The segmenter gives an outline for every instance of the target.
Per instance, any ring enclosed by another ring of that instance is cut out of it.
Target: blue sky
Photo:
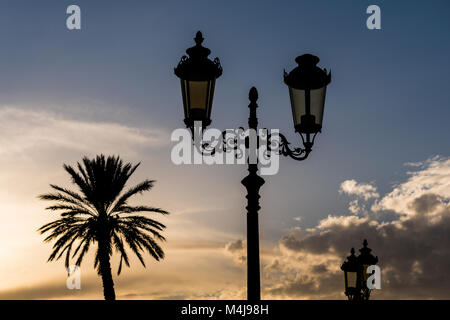
[[[42,112],[82,122],[107,122],[144,130],[159,130],[167,144],[154,150],[144,148],[136,154],[127,154],[121,149],[121,156],[148,164],[142,175],[158,178],[163,198],[170,198],[171,184],[177,183],[176,195],[172,201],[180,207],[192,206],[196,199],[207,207],[220,207],[220,217],[209,212],[199,213],[192,219],[208,226],[222,225],[229,232],[243,232],[244,190],[239,182],[245,173],[245,167],[176,167],[170,163],[169,132],[183,126],[180,87],[173,70],[186,48],[192,46],[196,31],[201,30],[205,38],[204,45],[212,50],[211,58],[219,56],[224,70],[223,75],[217,82],[211,126],[222,129],[246,125],[248,114],[247,92],[252,85],[259,89],[259,126],[280,129],[295,145],[302,142],[294,133],[288,91],[282,80],[283,69],[293,69],[295,56],[310,52],[320,57],[320,66],[332,70],[332,81],[328,89],[323,131],[318,137],[310,158],[304,163],[282,158],[279,174],[268,177],[262,190],[261,231],[267,241],[276,241],[289,228],[298,224],[293,218],[302,215],[302,227],[312,227],[330,214],[348,214],[348,197],[338,192],[341,182],[351,179],[375,185],[382,195],[407,178],[405,163],[424,161],[436,155],[450,156],[449,62],[450,51],[448,14],[450,5],[448,1],[223,1],[4,1],[0,4],[0,105],[36,112]],[[71,3],[81,6],[82,31],[70,31],[65,28],[66,9]],[[382,30],[367,30],[365,9],[373,3],[381,7]],[[71,150],[66,158],[46,151],[58,170],[62,162],[75,161],[83,155]],[[47,160],[40,152],[36,159]],[[235,212],[227,219],[228,211]]]

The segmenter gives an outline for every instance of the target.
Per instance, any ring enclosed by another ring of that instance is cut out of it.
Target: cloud
[[[241,239],[236,240],[228,242],[225,246],[225,251],[227,254],[232,256],[235,263],[241,266],[242,266],[246,263],[246,259],[245,244],[246,242]]]
[[[418,211],[416,207],[420,203],[414,202],[424,194],[432,195],[437,198],[429,199],[434,206],[432,211],[440,211],[450,199],[450,158],[433,157],[420,165],[420,170],[412,172],[408,172],[409,178],[405,183],[398,185],[388,194],[372,206],[372,211],[389,210],[399,214],[404,214],[409,215],[414,214]],[[421,200],[423,204],[424,199]]]
[[[339,188],[340,193],[344,193],[350,195],[354,195],[362,198],[365,200],[367,200],[371,198],[378,198],[379,196],[376,187],[372,186],[371,184],[359,183],[357,181],[353,180],[347,180],[341,183],[340,190]]]
[[[267,281],[264,298],[285,298],[340,299],[345,298],[343,294],[343,273],[339,268],[352,247],[361,247],[363,239],[368,239],[373,254],[378,256],[382,274],[382,289],[373,293],[373,298],[392,299],[450,299],[450,278],[446,275],[450,269],[450,206],[448,202],[450,195],[449,181],[450,159],[440,158],[432,158],[424,163],[422,167],[416,166],[418,171],[409,173],[409,178],[380,199],[375,207],[407,214],[403,215],[393,215],[394,219],[384,219],[382,215],[371,213],[363,217],[352,214],[345,216],[329,216],[307,231],[293,230],[279,240],[279,253],[265,269]],[[363,196],[368,193],[375,194],[377,190],[365,187],[353,180],[348,180],[340,187],[347,193],[359,194]]]
[[[1,143],[0,155],[14,157],[27,154],[30,150],[37,149],[42,153],[51,148],[57,148],[82,152],[98,152],[98,150],[115,153],[122,151],[128,153],[134,153],[135,148],[140,147],[144,148],[161,146],[169,143],[168,134],[159,129],[142,129],[111,122],[96,122],[76,120],[64,117],[55,113],[43,110],[39,111],[28,110],[15,107],[2,107],[0,111],[0,145]]]
[[[225,249],[226,250],[232,253],[238,252],[243,250],[244,248],[243,244],[243,240],[239,239],[240,240],[232,241],[226,244]]]
[[[354,214],[368,214],[365,202],[370,199],[374,199],[379,198],[379,194],[375,186],[365,183],[359,183],[355,180],[347,180],[342,182],[339,189],[339,193],[354,196],[357,198],[350,201],[348,207],[349,211]]]

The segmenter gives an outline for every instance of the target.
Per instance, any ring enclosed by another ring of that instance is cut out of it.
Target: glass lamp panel
[[[190,105],[190,109],[197,109],[206,110],[208,94],[208,81],[189,81],[189,91]]]
[[[367,273],[367,269],[369,265],[365,265],[367,264],[363,265],[363,278],[362,276],[364,283],[365,283],[370,275]]]
[[[315,120],[316,124],[322,125],[324,107],[326,91],[326,86],[323,87],[318,89],[310,90],[310,110],[311,114],[315,116]]]
[[[294,127],[301,123],[301,116],[305,114],[306,113],[305,100],[305,90],[297,89],[289,87],[289,91],[290,95],[292,111],[294,123]]]
[[[186,80],[180,79],[181,89],[182,93],[183,107],[185,118],[188,118],[189,116],[188,108],[189,102],[187,99],[188,94],[187,91],[187,84],[188,82]]]
[[[350,288],[356,288],[357,280],[357,272],[347,272],[347,287]]]
[[[214,91],[215,87],[215,79],[214,79],[210,81],[209,86],[208,102],[207,113],[207,118],[209,119],[211,115],[211,111],[213,102]]]

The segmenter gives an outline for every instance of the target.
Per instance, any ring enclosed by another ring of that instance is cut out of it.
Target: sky
[[[66,290],[66,272],[63,261],[47,263],[51,248],[35,230],[56,218],[36,196],[50,190],[49,183],[70,187],[70,179],[61,167],[101,153],[120,155],[126,162],[141,163],[130,185],[148,178],[157,180],[153,190],[135,201],[167,209],[171,214],[161,220],[167,225],[164,262],[154,262],[147,256],[147,269],[135,262],[115,279],[118,299],[245,299],[245,190],[239,181],[246,175],[245,165],[174,165],[171,161],[171,131],[184,126],[179,80],[172,71],[199,29],[203,32],[205,46],[211,49],[211,58],[220,57],[224,74],[217,80],[211,126],[222,130],[246,125],[248,116],[248,91],[252,85],[259,90],[258,111],[260,127],[280,129],[295,146],[302,140],[294,133],[288,90],[282,79],[283,69],[292,70],[296,56],[309,52],[320,57],[319,66],[332,70],[332,80],[327,90],[323,129],[308,160],[300,162],[282,158],[278,174],[264,177],[267,183],[261,189],[260,227],[263,299],[345,299],[341,266],[351,247],[360,248],[364,237],[378,257],[382,273],[382,289],[374,292],[373,299],[450,298],[450,284],[444,273],[450,266],[450,184],[450,108],[450,60],[448,1],[235,1],[49,1],[4,0],[0,4],[0,244],[0,299],[102,299],[101,284],[93,268],[92,256],[82,264],[82,290]],[[366,8],[373,3],[381,7],[381,30],[366,29]],[[81,9],[81,30],[66,29],[66,7],[76,3]],[[113,257],[113,272],[119,262]]]

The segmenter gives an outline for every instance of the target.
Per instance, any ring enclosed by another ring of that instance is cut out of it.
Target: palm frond
[[[133,206],[123,205],[117,208],[117,213],[131,213],[146,212],[159,213],[165,215],[169,214],[168,212],[160,208],[151,207],[147,206]]]
[[[117,213],[115,212],[120,213],[120,208],[126,204],[129,198],[130,198],[134,195],[144,193],[142,192],[148,191],[152,188],[155,181],[153,180],[146,180],[142,182],[126,191],[116,202],[112,209],[110,210],[110,214]]]

